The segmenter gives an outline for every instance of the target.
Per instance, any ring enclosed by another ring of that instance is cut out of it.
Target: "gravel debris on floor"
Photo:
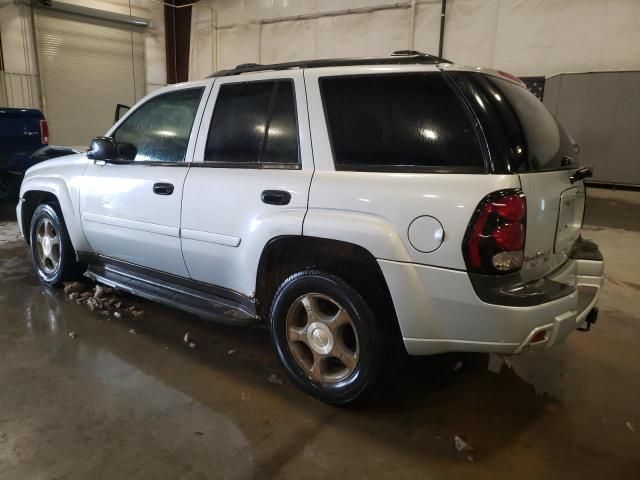
[[[76,282],[64,282],[64,291],[68,299],[78,304],[84,304],[91,311],[99,312],[102,315],[107,316],[112,313],[114,318],[122,318],[125,314],[134,319],[141,318],[144,314],[144,310],[139,309],[133,305],[127,306],[122,299],[118,297],[116,289],[107,286],[96,284],[93,288],[82,282],[74,281]]]
[[[467,461],[473,462],[474,460],[473,454],[474,448],[469,444],[460,436],[456,435],[454,438],[454,445],[457,452],[465,457]]]

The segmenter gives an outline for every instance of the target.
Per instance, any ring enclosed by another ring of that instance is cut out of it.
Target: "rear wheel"
[[[64,281],[78,278],[82,272],[82,268],[75,258],[75,253],[72,246],[65,226],[61,216],[53,205],[43,204],[35,208],[30,227],[30,243],[33,261],[40,279],[45,284],[51,286],[58,286]]]
[[[330,404],[347,404],[364,397],[373,390],[382,376],[385,344],[379,322],[361,295],[341,278],[321,271],[311,270],[297,273],[286,279],[276,293],[271,310],[271,333],[279,358],[293,383],[317,399]]]

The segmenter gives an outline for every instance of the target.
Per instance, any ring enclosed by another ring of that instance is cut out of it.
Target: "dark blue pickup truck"
[[[48,159],[74,153],[73,149],[66,147],[49,146],[49,134],[47,122],[42,112],[36,109],[0,108],[0,199],[15,197],[18,193],[22,177],[27,169],[35,164]]]

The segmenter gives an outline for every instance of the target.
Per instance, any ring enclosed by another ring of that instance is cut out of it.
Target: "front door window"
[[[117,144],[120,155],[125,159],[140,162],[184,162],[186,152],[193,123],[204,88],[193,88],[168,93],[152,98],[134,111],[112,135]]]

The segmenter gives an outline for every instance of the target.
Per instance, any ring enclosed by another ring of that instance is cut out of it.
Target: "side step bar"
[[[85,276],[117,289],[194,314],[202,318],[228,324],[239,325],[254,324],[259,320],[255,310],[232,300],[218,296],[212,293],[182,285],[121,266],[107,263],[89,264]]]

